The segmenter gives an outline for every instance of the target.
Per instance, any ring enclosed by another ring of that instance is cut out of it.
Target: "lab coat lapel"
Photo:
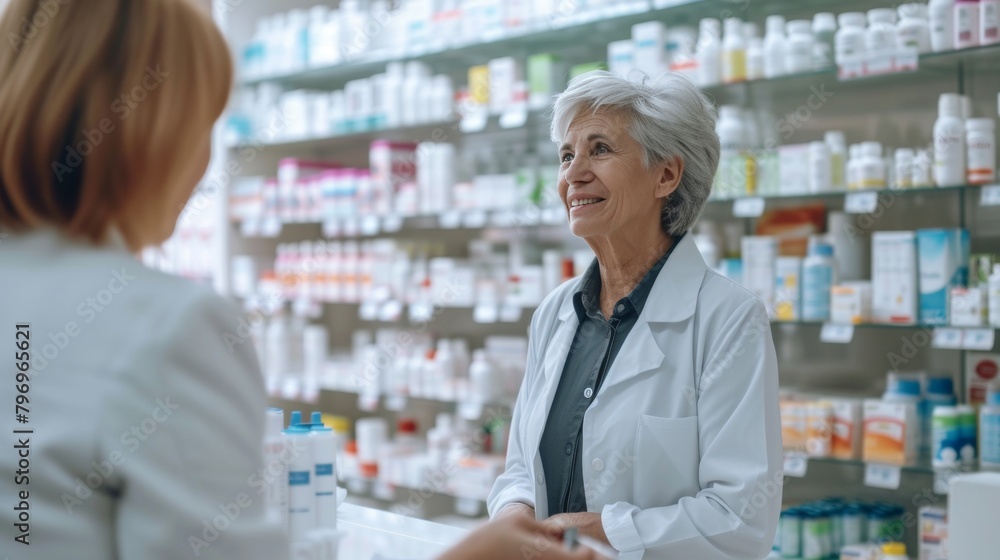
[[[702,257],[690,235],[685,235],[666,262],[656,279],[636,324],[630,332],[609,371],[601,391],[639,375],[658,368],[662,365],[665,355],[662,349],[670,341],[657,341],[653,332],[658,323],[672,323],[686,321],[694,315],[697,305],[697,299],[707,268]]]

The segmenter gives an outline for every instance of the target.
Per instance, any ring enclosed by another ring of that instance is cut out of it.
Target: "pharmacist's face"
[[[559,149],[560,167],[558,190],[568,214],[571,233],[584,239],[606,237],[611,241],[628,233],[651,227],[659,227],[663,201],[676,187],[677,181],[670,181],[677,165],[671,165],[669,173],[664,166],[654,166],[648,169],[644,164],[644,149],[628,132],[626,118],[620,113],[604,111],[592,112],[585,109],[572,121]]]

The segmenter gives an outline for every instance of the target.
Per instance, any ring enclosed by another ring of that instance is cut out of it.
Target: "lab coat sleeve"
[[[124,449],[120,472],[115,528],[117,559],[130,560],[169,558],[281,560],[289,557],[288,543],[279,522],[265,513],[262,441],[267,403],[261,375],[247,325],[233,305],[206,289],[187,297],[155,324],[156,335],[139,350],[145,354],[126,361],[147,369],[139,374],[123,371],[108,396],[103,430],[112,436],[111,447]]]
[[[674,505],[644,509],[622,502],[606,505],[602,511],[602,523],[611,544],[620,551],[620,560],[692,558],[701,560],[766,558],[771,549],[780,511],[782,492],[782,454],[778,397],[778,369],[769,323],[763,304],[755,298],[741,304],[706,348],[705,362],[696,390],[700,455],[698,475],[701,490],[695,495],[682,498]]]
[[[527,369],[515,403],[509,432],[508,447],[504,471],[496,480],[488,498],[488,511],[491,518],[495,517],[503,507],[516,503],[522,503],[535,508],[535,497],[533,483],[528,464],[534,457],[525,453],[532,451],[524,449],[522,440],[524,417],[527,412],[529,388],[537,372],[537,344],[532,334],[536,332],[533,317],[532,325],[529,329],[529,338],[527,363]]]

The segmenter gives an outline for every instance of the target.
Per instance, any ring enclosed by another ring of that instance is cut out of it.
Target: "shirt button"
[[[572,453],[572,444],[567,444],[565,450],[567,455],[571,455]]]
[[[593,389],[588,387],[589,388],[586,388],[584,392],[584,396],[586,399],[590,399],[593,395]]]
[[[538,485],[544,485],[544,478],[543,474],[537,474],[536,478]]]
[[[592,462],[592,466],[595,470],[599,472],[603,471],[604,467],[604,462],[599,458],[595,458]]]
[[[621,313],[622,312],[624,311],[625,307],[623,304],[619,304],[617,307],[617,312]]]

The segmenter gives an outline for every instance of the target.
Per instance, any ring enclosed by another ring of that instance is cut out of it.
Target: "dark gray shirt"
[[[600,309],[601,278],[596,258],[582,278],[580,288],[572,295],[579,325],[565,363],[541,439],[539,448],[545,479],[549,515],[587,511],[580,451],[584,415],[600,388],[606,374],[641,312],[654,282],[673,250],[681,242],[682,234],[644,276],[630,294],[616,302],[611,319],[606,319]]]

